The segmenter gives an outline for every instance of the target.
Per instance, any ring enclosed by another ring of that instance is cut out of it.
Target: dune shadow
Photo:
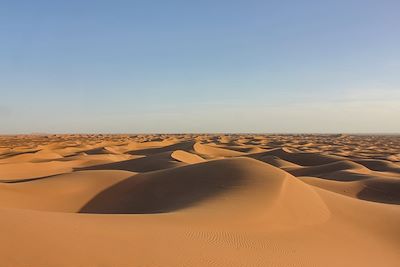
[[[296,177],[309,176],[319,178],[326,180],[336,181],[343,182],[350,182],[366,180],[372,178],[373,176],[366,174],[358,173],[347,170],[344,170],[321,172],[310,170],[305,170],[299,169],[301,170],[287,170],[287,173],[288,172]]]
[[[344,182],[349,182],[365,180],[369,179],[372,177],[370,175],[360,174],[352,172],[346,171],[338,171],[334,172],[317,174],[313,174],[312,176],[323,179],[328,180]]]
[[[2,154],[0,155],[0,159],[5,159],[7,158],[16,156],[24,154],[33,154],[38,152],[42,149],[37,149],[33,150],[17,152],[13,152]]]
[[[163,213],[170,212],[193,206],[200,202],[220,194],[225,191],[233,187],[237,187],[241,185],[244,180],[237,175],[233,175],[232,170],[204,169],[197,171],[191,172],[190,166],[183,167],[162,171],[140,174],[122,181],[108,188],[101,192],[88,202],[79,212],[84,213],[117,214],[144,214]]]
[[[146,156],[160,153],[172,151],[177,150],[184,150],[189,151],[193,149],[193,146],[195,142],[191,141],[185,141],[187,142],[182,142],[163,147],[152,148],[148,148],[128,151],[127,154],[136,155],[146,155]]]
[[[357,197],[361,199],[371,201],[384,203],[391,204],[395,204],[400,205],[400,181],[387,181],[371,180],[366,182],[366,187],[357,194]]]
[[[299,165],[306,167],[316,166],[321,165],[333,163],[339,161],[343,160],[346,158],[331,155],[327,155],[319,153],[303,152],[288,152],[284,146],[279,148],[275,148],[268,151],[251,154],[247,156],[260,160],[264,157],[270,156],[274,156],[286,161]]]
[[[163,155],[144,157],[138,158],[109,163],[91,166],[78,168],[74,168],[74,171],[87,170],[123,170],[135,172],[146,172],[176,167],[180,165],[180,163],[171,158],[169,154],[167,155]]]

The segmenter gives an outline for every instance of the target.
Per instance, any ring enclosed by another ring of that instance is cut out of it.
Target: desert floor
[[[181,135],[38,135],[0,136],[0,267],[92,266],[161,267],[200,266],[400,266],[400,136],[334,135]]]

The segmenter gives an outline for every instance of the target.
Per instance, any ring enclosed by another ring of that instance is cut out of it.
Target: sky
[[[400,0],[283,0],[269,1],[235,0],[203,1],[65,0],[0,0],[0,134],[31,133],[180,133],[184,132],[299,133],[400,133]]]

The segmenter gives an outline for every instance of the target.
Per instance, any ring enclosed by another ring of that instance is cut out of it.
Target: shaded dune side
[[[127,153],[135,155],[147,155],[145,156],[156,154],[178,150],[193,151],[193,145],[196,143],[193,141],[182,141],[184,142],[175,143],[160,147],[143,147],[143,145],[138,148],[130,149]]]
[[[136,175],[106,189],[86,204],[79,212],[86,213],[123,213],[136,214],[163,213],[181,210],[190,213],[194,216],[198,214],[207,215],[209,219],[230,217],[240,220],[264,220],[289,225],[303,223],[313,223],[325,220],[329,217],[329,212],[322,201],[312,188],[284,171],[253,159],[245,158],[235,158],[211,161],[169,169]]]
[[[291,149],[285,148],[279,148],[270,150],[265,152],[249,155],[251,157],[256,158],[261,158],[267,156],[275,156],[279,158],[290,162],[299,165],[308,166],[312,166],[326,164],[341,160],[346,160],[346,158],[337,156],[319,154],[315,153],[305,152],[298,152],[295,150]]]
[[[259,153],[267,151],[267,149],[264,149],[257,146],[251,145],[243,145],[239,146],[235,144],[234,145],[230,145],[222,144],[224,145],[219,145],[218,148],[220,148],[235,151],[242,153],[252,154],[257,153]]]
[[[303,181],[311,185],[344,195],[363,200],[392,204],[400,204],[400,179],[380,178],[372,178],[364,180],[359,180],[346,182],[331,180],[327,180],[322,178],[308,177],[298,177]]]
[[[299,165],[282,159],[276,156],[270,155],[259,155],[257,154],[256,156],[252,155],[248,156],[250,157],[261,161],[272,165],[279,168],[286,170],[291,169],[301,168],[302,166]]]
[[[393,204],[400,204],[400,179],[389,179],[381,178],[379,179],[372,179],[364,181],[365,186],[357,195],[358,199],[371,200],[373,201]]]
[[[52,175],[64,173],[72,171],[73,167],[77,165],[73,162],[60,162],[52,161],[50,162],[43,162],[39,163],[25,162],[5,164],[0,164],[0,182],[15,180],[37,178]]]
[[[372,170],[377,171],[400,173],[400,166],[392,162],[383,160],[360,159],[355,159],[353,161],[362,165]]]
[[[138,174],[132,179],[128,179],[102,192],[95,198],[82,208],[81,212],[86,213],[128,213],[135,214],[158,213],[164,213],[189,207],[201,201],[212,197],[215,195],[243,185],[246,180],[241,175],[237,175],[240,168],[230,162],[211,161],[209,162],[142,174]],[[221,168],[222,166],[230,168]]]
[[[118,170],[90,170],[58,175],[40,179],[9,184],[0,184],[0,207],[68,212],[99,213],[123,213],[132,214],[163,213],[185,209],[192,212],[212,217],[227,216],[238,218],[271,217],[276,219],[295,216],[308,219],[310,214],[319,214],[324,205],[311,188],[284,171],[267,164],[248,158],[234,158],[206,162],[141,174]],[[299,211],[297,215],[293,210]]]
[[[177,161],[171,157],[172,152],[161,152],[163,153],[154,154],[146,156],[133,159],[98,165],[82,168],[76,170],[123,170],[137,172],[145,172],[158,170],[163,169],[171,168],[184,165],[185,163]]]
[[[350,161],[341,157],[325,155],[315,153],[293,152],[293,150],[283,148],[279,149],[275,149],[262,153],[251,154],[247,156],[269,163],[286,171],[307,183],[333,192],[363,200],[392,204],[400,204],[400,178],[397,173],[398,169],[396,164],[382,160],[358,160]],[[306,165],[314,162],[309,166]],[[379,172],[372,170],[379,170]]]
[[[103,147],[98,147],[100,148],[89,149],[91,150],[87,150],[81,151],[89,155],[106,154],[116,154],[118,153],[111,148]]]
[[[7,163],[28,162],[37,162],[53,160],[62,158],[62,156],[57,153],[53,152],[50,150],[42,150],[32,153],[25,153],[14,156],[8,157],[4,159],[0,159],[0,164],[3,163]]]
[[[0,182],[6,182],[39,178],[58,174],[71,172],[75,169],[98,165],[125,160],[134,156],[129,155],[100,154],[92,155],[87,155],[85,152],[78,155],[70,156],[49,160],[26,162],[16,162],[0,164]]]
[[[301,167],[297,169],[289,171],[292,174],[296,176],[312,176],[320,174],[328,173],[333,172],[345,170],[349,170],[356,171],[359,173],[368,173],[371,171],[362,165],[351,161],[345,160],[341,160],[334,162],[320,165],[316,166],[305,167]]]

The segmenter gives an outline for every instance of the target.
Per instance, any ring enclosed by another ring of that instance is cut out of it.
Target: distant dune
[[[400,136],[312,135],[249,135],[178,134],[174,135],[33,135],[0,137],[0,267],[38,266],[250,266],[400,266]]]

